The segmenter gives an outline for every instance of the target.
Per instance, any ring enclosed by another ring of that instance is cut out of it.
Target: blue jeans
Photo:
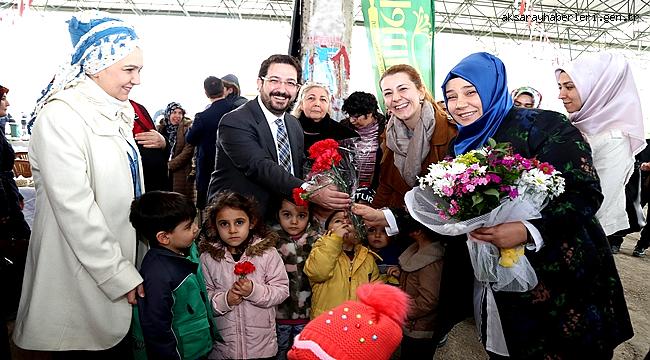
[[[293,343],[294,338],[303,330],[306,324],[300,325],[285,325],[276,323],[276,328],[278,347],[278,352],[276,356],[277,360],[287,360],[287,353],[291,347]]]

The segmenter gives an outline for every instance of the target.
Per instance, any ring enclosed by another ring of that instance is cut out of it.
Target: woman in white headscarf
[[[625,187],[634,169],[634,156],[646,147],[640,101],[635,83],[629,65],[623,56],[602,52],[582,56],[566,66],[558,69],[555,72],[560,91],[558,98],[562,100],[571,121],[583,134],[591,146],[594,165],[599,175],[604,201],[596,215],[607,236],[630,227],[625,209],[626,204]],[[612,244],[615,252],[620,245]]]
[[[54,358],[126,358],[130,352],[127,341],[123,341],[130,327],[132,308],[137,293],[143,297],[142,280],[134,264],[136,259],[136,234],[128,219],[130,202],[143,191],[142,171],[137,148],[132,135],[134,111],[128,100],[130,89],[141,82],[139,74],[143,64],[138,38],[131,26],[107,14],[85,12],[74,16],[68,23],[74,49],[70,61],[62,67],[37,104],[35,122],[29,148],[29,156],[36,188],[36,214],[29,247],[23,287],[14,333],[15,344],[24,349],[54,351]],[[71,350],[93,350],[92,355],[83,352],[65,353]]]

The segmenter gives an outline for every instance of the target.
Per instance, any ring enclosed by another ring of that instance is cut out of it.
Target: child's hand
[[[234,292],[231,288],[227,293],[227,301],[228,305],[232,307],[232,306],[239,305],[243,300],[243,298],[239,295]]]
[[[248,296],[252,293],[253,287],[252,281],[248,279],[244,278],[238,280],[234,283],[231,290],[243,298]]]
[[[345,223],[339,223],[341,224],[336,224],[332,226],[332,230],[331,231],[339,236],[339,237],[344,238],[346,234],[347,234],[352,231],[352,227],[351,224]]]
[[[398,279],[399,279],[401,272],[399,266],[390,266],[387,270],[387,275],[392,276]]]

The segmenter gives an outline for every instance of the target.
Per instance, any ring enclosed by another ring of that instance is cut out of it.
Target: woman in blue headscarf
[[[508,248],[527,243],[526,255],[536,272],[539,283],[533,290],[524,293],[508,292],[492,292],[490,285],[475,283],[475,316],[482,340],[492,359],[507,356],[519,359],[611,359],[615,346],[630,338],[633,334],[620,280],[604,233],[595,216],[603,198],[593,165],[589,145],[564,115],[550,111],[514,107],[512,98],[508,92],[505,67],[501,60],[489,53],[475,53],[465,58],[449,72],[442,86],[449,113],[458,125],[459,132],[452,149],[458,155],[485,145],[488,139],[511,143],[516,154],[550,163],[561,172],[566,181],[566,191],[542,210],[542,218],[523,222],[507,223],[474,231],[471,236],[502,248]],[[531,234],[537,232],[543,240],[539,243],[530,242]]]
[[[131,353],[126,336],[130,327],[132,312],[131,304],[135,304],[136,292],[143,296],[142,279],[136,268],[136,233],[129,221],[129,208],[133,199],[143,192],[142,170],[138,149],[132,134],[134,111],[128,99],[131,89],[139,83],[143,60],[138,38],[133,28],[122,20],[97,12],[85,12],[74,15],[68,23],[74,48],[68,62],[61,67],[37,104],[36,117],[29,148],[29,157],[36,189],[36,212],[29,246],[22,293],[14,333],[15,344],[24,349],[54,351],[53,358],[72,358],[117,359],[128,358]],[[78,350],[93,350],[92,355]]]

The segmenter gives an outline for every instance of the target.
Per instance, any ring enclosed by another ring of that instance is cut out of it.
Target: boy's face
[[[334,231],[341,226],[345,224],[352,224],[350,217],[348,213],[343,211],[337,211],[333,216],[328,226],[327,230]],[[354,245],[358,243],[358,237],[355,229],[351,226],[352,230],[350,232],[346,233],[343,237],[344,242],[350,245]]]
[[[367,236],[370,247],[374,249],[381,249],[387,246],[389,242],[389,238],[385,231],[385,229],[380,227],[371,227],[367,229]]]
[[[165,244],[161,243],[161,245],[177,253],[182,253],[186,249],[190,247],[198,232],[198,227],[196,223],[190,220],[187,220],[177,225],[172,231],[165,234],[167,242],[169,243]]]
[[[281,228],[291,236],[301,236],[305,231],[309,221],[309,212],[307,206],[297,206],[289,201],[287,200],[283,200],[278,215]]]

